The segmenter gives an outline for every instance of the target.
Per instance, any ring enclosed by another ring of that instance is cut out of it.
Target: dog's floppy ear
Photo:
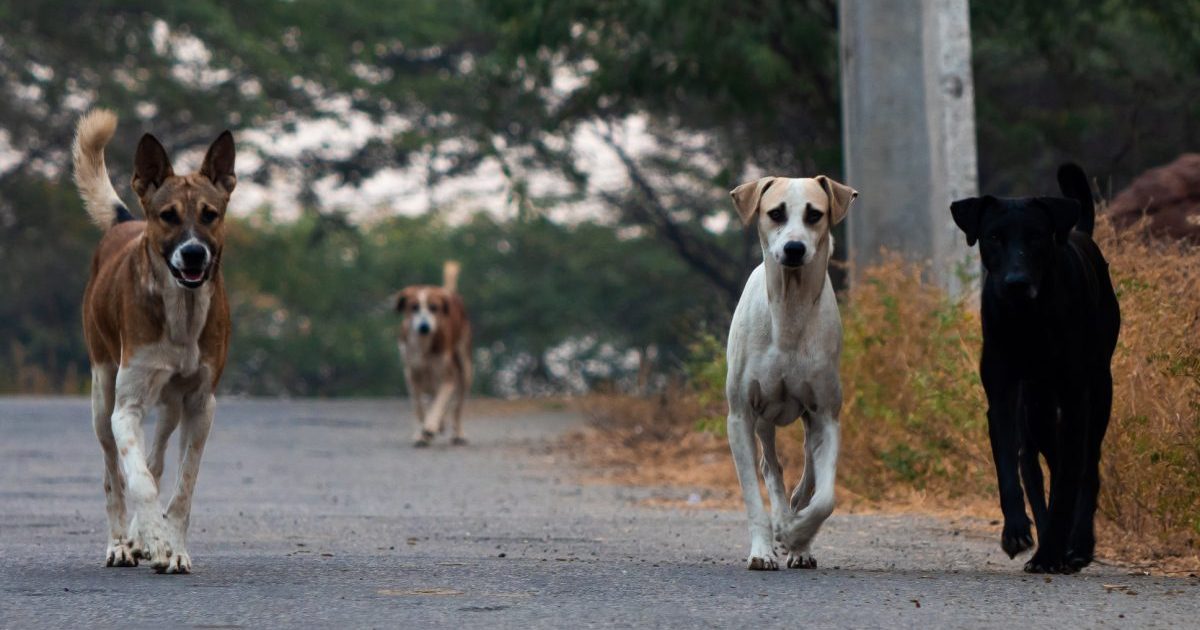
[[[200,174],[207,178],[227,195],[231,194],[236,184],[237,179],[234,173],[235,153],[235,147],[232,133],[226,130],[218,137],[208,149],[200,170]]]
[[[963,231],[966,236],[968,246],[973,246],[978,240],[982,217],[988,205],[995,199],[991,195],[981,197],[969,198],[956,201],[951,204],[950,209],[956,225]]]
[[[757,212],[760,200],[770,186],[776,182],[777,177],[767,176],[752,182],[743,183],[732,190],[730,194],[736,209],[744,225],[749,225],[753,220]]]
[[[818,175],[815,179],[829,196],[832,224],[836,225],[844,219],[849,207],[858,196],[858,192],[852,188],[823,175]]]
[[[166,151],[158,140],[152,135],[148,133],[142,136],[136,151],[134,169],[131,186],[137,196],[141,199],[160,187],[166,179],[174,174],[169,158]]]
[[[1079,219],[1081,208],[1080,203],[1073,199],[1053,197],[1037,197],[1034,202],[1047,210],[1053,223],[1055,239],[1057,243],[1062,244],[1066,243],[1071,230]]]

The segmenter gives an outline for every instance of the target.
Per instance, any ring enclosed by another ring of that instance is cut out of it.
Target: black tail
[[[1095,206],[1086,174],[1081,167],[1073,163],[1064,163],[1058,170],[1057,177],[1060,188],[1065,197],[1078,201],[1080,205],[1080,213],[1074,228],[1091,236],[1093,232],[1095,219]]]

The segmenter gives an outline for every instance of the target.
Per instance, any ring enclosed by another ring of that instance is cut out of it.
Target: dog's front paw
[[[793,551],[789,552],[787,563],[787,568],[813,569],[817,569],[817,562],[814,556],[808,550],[803,551]]]
[[[414,447],[419,448],[428,447],[431,443],[435,433],[423,429],[414,439],[413,444]]]
[[[1009,557],[1013,558],[1017,555],[1032,548],[1033,546],[1033,540],[1030,525],[1027,521],[1025,524],[1018,526],[1011,526],[1006,525],[1002,533],[1001,544],[1002,548]]]
[[[138,560],[133,548],[132,544],[129,540],[122,538],[113,538],[108,544],[106,552],[106,567],[136,567],[138,564]]]
[[[456,446],[463,446],[468,443],[466,438],[461,436],[457,436],[452,438],[451,445]]]
[[[140,515],[135,516],[131,524],[132,540],[132,551],[135,557],[148,561],[155,570],[160,573],[168,566],[173,551],[170,544],[165,520],[163,516],[154,514]]]
[[[1068,561],[1059,555],[1047,552],[1040,548],[1025,565],[1024,570],[1029,573],[1050,574],[1070,574],[1078,572],[1078,568],[1073,567]]]
[[[748,570],[765,571],[773,571],[778,570],[778,563],[774,553],[764,556],[751,554],[748,558],[747,563]]]
[[[750,570],[765,570],[772,571],[779,569],[776,555],[774,549],[770,544],[759,541],[753,541],[750,555],[747,560],[747,568]]]

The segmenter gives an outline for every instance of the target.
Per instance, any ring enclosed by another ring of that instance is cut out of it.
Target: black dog
[[[1036,573],[1074,573],[1092,562],[1095,543],[1093,523],[1099,487],[1099,459],[1112,405],[1111,359],[1119,333],[1120,313],[1106,262],[1092,237],[1095,210],[1086,177],[1081,168],[1071,163],[1059,168],[1058,183],[1066,198],[1046,197],[1004,199],[987,196],[956,201],[950,206],[953,218],[972,246],[978,239],[984,270],[982,297],[983,350],[980,371],[988,402],[988,424],[1005,523],[1000,544],[1011,557],[1034,546],[1021,489],[1022,480],[1037,527],[1038,549],[1024,569]],[[1039,455],[1044,456],[1051,476],[1048,506]]]

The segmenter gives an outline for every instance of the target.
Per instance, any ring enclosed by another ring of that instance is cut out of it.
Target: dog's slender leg
[[[183,420],[180,441],[180,461],[176,489],[167,509],[166,516],[171,535],[172,554],[167,565],[156,570],[168,573],[189,573],[191,569],[191,559],[186,547],[187,530],[189,525],[191,503],[200,465],[208,435],[212,425],[215,408],[215,397],[207,392],[194,392],[183,401]]]
[[[112,431],[118,451],[120,466],[134,514],[130,526],[134,553],[150,561],[155,568],[165,567],[171,554],[164,517],[158,502],[157,486],[148,466],[144,453],[141,427],[147,408],[152,401],[156,401],[169,373],[155,368],[123,366],[117,370],[115,389],[115,411],[112,417]]]
[[[165,453],[170,437],[178,426],[182,415],[181,400],[173,397],[164,401],[160,408],[160,413],[155,429],[155,437],[148,463],[149,469],[155,480],[156,485],[161,492],[161,479],[163,471]]]
[[[815,476],[813,450],[814,440],[808,439],[806,430],[806,438],[804,442],[805,461],[803,474],[792,494],[790,504],[793,512],[798,512],[805,508],[811,502],[815,486]],[[789,568],[816,568],[817,564],[815,558],[811,553],[809,544],[790,550],[787,564]]]
[[[760,471],[763,477],[771,504],[770,508],[771,520],[774,532],[778,532],[783,525],[790,505],[786,491],[782,473],[782,466],[776,450],[776,426],[772,423],[760,418],[755,425],[755,433],[758,438],[761,449],[761,456],[759,464]]]
[[[438,386],[435,396],[424,422],[424,435],[430,437],[441,432],[450,401],[455,392],[455,383],[448,378]]]
[[[1087,424],[1087,449],[1084,455],[1082,477],[1067,553],[1067,564],[1076,571],[1093,562],[1095,546],[1094,518],[1100,484],[1099,467],[1103,440],[1111,414],[1112,396],[1112,382],[1111,373],[1104,369],[1090,384],[1091,405],[1090,416],[1084,419]]]
[[[819,410],[812,413],[812,421],[806,421],[806,441],[813,441],[813,455],[814,489],[810,502],[796,514],[791,523],[782,533],[781,538],[787,549],[807,550],[819,529],[832,513],[836,502],[835,489],[836,470],[840,438],[840,424],[836,416],[827,411]],[[798,557],[796,561],[803,561],[815,567],[815,562],[810,553],[807,558]]]
[[[1021,395],[1024,409],[1024,413],[1018,434],[1019,446],[1019,458],[1021,478],[1037,531],[1039,541],[1046,538],[1049,519],[1047,508],[1045,482],[1040,459],[1042,445],[1052,441],[1053,429],[1057,421],[1055,402],[1046,388],[1029,383],[1023,383]]]
[[[778,570],[778,565],[771,540],[772,528],[761,498],[755,464],[755,444],[754,429],[746,414],[731,412],[727,420],[727,432],[732,454],[749,520],[749,528],[751,540],[751,550],[747,562],[749,570]]]
[[[1037,551],[1024,567],[1028,571],[1038,573],[1069,573],[1075,571],[1065,560],[1074,520],[1077,501],[1081,490],[1088,436],[1087,423],[1090,419],[1087,409],[1086,395],[1072,387],[1070,393],[1063,397],[1062,417],[1055,430],[1055,451],[1051,472],[1048,512],[1050,521],[1045,538],[1038,541]]]
[[[114,409],[116,367],[111,365],[93,366],[92,401],[93,427],[103,450],[105,464],[105,477],[104,484],[109,530],[109,540],[106,551],[106,566],[115,567],[136,566],[137,562],[127,531],[123,476],[120,469],[118,451],[112,428],[112,416]]]
[[[1032,547],[1033,542],[1029,519],[1025,511],[1025,503],[1019,476],[1019,455],[1016,406],[1018,395],[1016,383],[1006,381],[1004,375],[989,374],[989,363],[984,360],[981,374],[989,404],[987,415],[990,440],[997,476],[1001,507],[1005,521],[1001,541],[1002,549],[1011,557]]]
[[[795,513],[804,508],[811,500],[814,489],[813,440],[808,440],[806,432],[806,438],[804,442],[804,451],[805,457],[803,474],[791,497],[791,508]]]
[[[412,439],[414,446],[420,447],[427,446],[432,436],[427,437],[423,434],[425,417],[424,394],[422,386],[418,383],[412,370],[406,365],[404,372],[408,391],[413,406],[415,425]]]
[[[466,441],[462,427],[462,421],[461,417],[466,395],[465,388],[461,384],[456,389],[453,402],[452,417],[453,429],[452,444],[457,445],[465,445]]]

